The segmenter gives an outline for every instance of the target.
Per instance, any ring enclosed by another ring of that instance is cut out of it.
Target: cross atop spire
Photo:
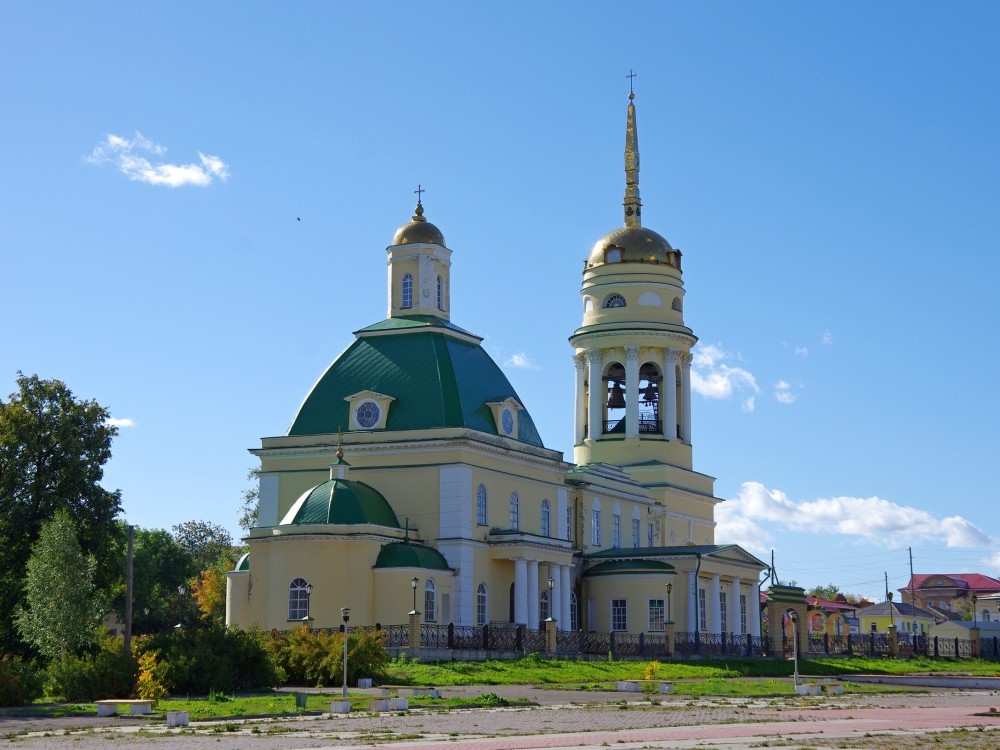
[[[634,100],[633,81],[637,74],[632,70],[630,68],[630,73],[626,76],[630,82],[630,93],[629,98]]]
[[[414,214],[412,217],[412,221],[421,222],[427,221],[423,216],[424,212],[421,201],[422,193],[427,191],[418,183],[418,188],[414,191],[412,191],[418,195],[418,200],[416,205]]]

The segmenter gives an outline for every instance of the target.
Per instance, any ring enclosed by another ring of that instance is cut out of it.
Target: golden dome
[[[394,235],[391,244],[392,246],[420,243],[435,244],[445,247],[445,242],[442,232],[433,224],[427,221],[423,216],[424,210],[419,201],[410,222],[399,228]]]
[[[607,263],[605,251],[612,247],[622,249],[620,262],[648,262],[671,263],[670,254],[675,252],[664,237],[652,230],[641,226],[626,226],[608,233],[595,244],[588,260],[589,266]]]

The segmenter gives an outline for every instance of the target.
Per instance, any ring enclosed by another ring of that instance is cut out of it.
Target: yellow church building
[[[307,619],[317,628],[338,627],[343,607],[350,607],[352,625],[402,624],[413,611],[426,623],[472,627],[505,623],[536,631],[551,617],[560,631],[661,634],[674,621],[678,644],[760,634],[759,575],[766,565],[736,545],[715,545],[713,478],[692,468],[691,349],[698,340],[685,323],[681,252],[641,222],[635,95],[629,94],[626,131],[624,225],[598,240],[585,262],[581,290],[582,325],[569,336],[575,373],[575,434],[573,463],[544,445],[527,408],[476,335],[451,322],[451,252],[440,229],[426,219],[420,199],[411,220],[397,230],[388,248],[388,318],[355,332],[355,340],[318,379],[284,435],[264,438],[252,452],[260,461],[258,526],[248,534],[249,553],[227,577],[227,624],[285,630]]]

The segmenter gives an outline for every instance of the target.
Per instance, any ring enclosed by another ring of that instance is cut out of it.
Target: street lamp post
[[[894,612],[892,603],[893,597],[892,592],[887,592],[886,596],[889,605],[890,623],[890,627],[894,627]]]
[[[978,597],[974,592],[971,596],[974,621],[974,628],[978,628],[978,620],[977,605]]]
[[[181,585],[177,589],[179,597],[178,602],[178,622],[174,627],[175,631],[180,631],[183,627],[183,598],[186,591],[185,586]]]
[[[344,626],[343,647],[343,672],[342,697],[347,700],[348,694],[348,682],[347,677],[348,655],[348,625],[350,613],[350,608],[341,608]]]
[[[413,615],[418,614],[416,607],[416,591],[418,586],[419,580],[417,577],[413,577],[410,582],[412,590],[412,611],[408,614]]]
[[[666,605],[666,619],[668,622],[672,622],[671,615],[671,601],[672,583],[668,582],[665,586],[667,594]]]
[[[553,600],[553,593],[555,582],[551,576],[547,578],[546,584],[549,594],[549,611],[547,620],[555,620],[554,616],[554,610],[555,604]]]
[[[788,613],[789,619],[792,623],[793,637],[793,659],[794,665],[793,680],[793,684],[796,688],[799,684],[798,663],[797,627],[797,621],[798,617],[796,612],[793,610]]]

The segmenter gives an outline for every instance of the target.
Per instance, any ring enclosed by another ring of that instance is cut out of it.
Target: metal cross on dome
[[[634,93],[633,90],[633,81],[637,74],[632,70],[630,68],[630,73],[626,76],[630,82],[630,93]]]
[[[418,203],[422,203],[421,202],[422,193],[427,191],[419,184],[418,183],[418,188],[414,191],[418,196]]]

